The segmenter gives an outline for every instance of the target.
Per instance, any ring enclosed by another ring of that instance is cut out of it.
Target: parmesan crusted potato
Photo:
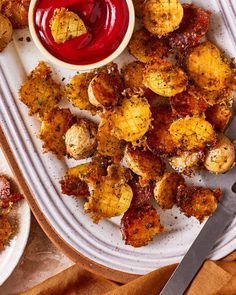
[[[11,40],[12,38],[13,30],[12,25],[8,18],[1,14],[0,15],[0,53],[6,47]]]
[[[184,73],[182,69],[170,63],[170,62],[159,59],[155,59],[150,62],[146,65],[145,70],[143,75],[143,79],[145,86],[149,88],[154,92],[162,96],[170,97],[182,92],[186,89],[188,82],[188,76]]]
[[[122,176],[126,173],[124,167],[114,167],[110,166],[108,171],[108,175],[102,178],[100,182],[94,187],[92,194],[89,198],[89,200],[84,206],[85,213],[89,214],[94,222],[98,223],[101,218],[108,218],[120,215],[127,211],[130,206],[132,200],[133,194],[131,187],[126,183],[126,179]]]
[[[230,87],[227,87],[221,90],[212,91],[208,91],[202,88],[198,88],[199,94],[200,95],[201,95],[208,104],[210,106],[212,106],[216,104],[223,104],[232,105],[233,99],[233,95],[234,93]]]
[[[229,124],[231,120],[233,115],[230,109],[227,105],[223,104],[216,104],[206,110],[205,114],[206,116],[206,120],[210,122],[214,128],[215,130],[223,132]]]
[[[71,157],[77,160],[84,159],[92,155],[94,152],[96,148],[97,144],[96,133],[97,135],[97,125],[92,122],[88,120],[82,119],[78,119],[78,121],[68,129],[65,135],[65,141],[67,154]]]
[[[74,118],[69,109],[55,108],[45,114],[42,120],[40,132],[40,139],[44,142],[43,146],[45,153],[50,151],[56,154],[59,160],[66,154],[66,147],[64,139],[64,135],[73,123]]]
[[[233,144],[230,140],[229,138],[222,134],[219,134],[218,137],[217,144],[213,147],[210,148],[206,154],[205,163],[204,161],[205,168],[209,171],[213,173],[223,173],[227,172],[230,168],[232,168],[235,162],[235,149]]]
[[[135,148],[135,149],[130,145],[128,145],[125,150],[125,154],[124,158],[129,168],[135,173],[141,177],[140,181],[141,185],[146,185],[151,180],[156,180],[160,178],[163,174],[165,169],[165,166],[160,157],[158,157],[153,154],[149,151],[144,151],[139,148]]]
[[[116,107],[114,111],[110,117],[112,128],[111,134],[121,140],[125,140],[129,142],[133,142],[140,139],[148,130],[151,120],[151,114],[150,107],[148,101],[144,98],[134,94],[129,99],[128,97],[124,98],[120,106]]]
[[[178,190],[177,201],[181,211],[188,217],[192,216],[198,219],[200,223],[204,220],[204,218],[213,214],[217,207],[220,198],[222,194],[221,189],[216,189],[212,191],[210,189],[201,187],[186,187],[185,185],[181,185]]]
[[[8,218],[7,214],[0,214],[0,253],[3,249],[5,244],[9,239],[12,233],[12,228],[8,220]]]
[[[146,88],[143,83],[143,79],[144,63],[138,61],[134,61],[126,65],[122,68],[122,73],[124,80],[126,89],[127,88]]]
[[[221,51],[213,44],[211,42],[207,41],[195,47],[190,53],[187,58],[186,63],[188,72],[191,78],[198,86],[210,91],[223,90],[221,89],[225,88],[232,79],[232,72],[230,67],[223,59]]]
[[[121,228],[123,239],[125,240],[125,244],[130,245],[134,247],[139,247],[147,245],[151,241],[152,241],[154,236],[163,232],[164,229],[160,222],[160,218],[155,208],[150,205],[145,205],[138,208],[130,209],[126,212],[122,218],[121,223]]]
[[[177,147],[183,150],[195,150],[204,149],[207,144],[214,144],[216,141],[216,134],[211,124],[201,117],[186,117],[176,121],[172,123],[169,130],[172,138]]]
[[[124,140],[120,140],[116,137],[111,135],[111,127],[110,120],[105,117],[107,116],[104,116],[99,125],[98,130],[97,137],[98,143],[97,150],[99,154],[112,157],[112,158],[114,162],[118,162],[123,158],[125,146],[126,144]]]
[[[87,30],[85,25],[83,21],[76,13],[72,12],[65,8],[55,8],[53,16],[50,21],[50,25],[51,31],[54,41],[58,44],[66,42],[68,40],[78,37],[87,33]]]
[[[179,186],[184,184],[185,183],[184,179],[180,174],[173,172],[166,172],[162,178],[157,182],[155,187],[154,190],[154,195],[155,199],[160,207],[160,208],[165,209],[171,209],[177,201],[176,200],[178,189]]]
[[[66,85],[64,93],[65,93],[65,95],[68,99],[73,105],[74,106],[79,108],[82,110],[88,110],[92,112],[93,115],[97,109],[89,102],[88,91],[89,84],[95,75],[94,73],[90,72],[91,73],[86,73],[78,74],[71,78],[70,82]]]
[[[183,173],[189,176],[200,168],[203,163],[205,158],[205,154],[203,150],[200,150],[195,152],[190,151],[186,151],[182,152],[176,156],[170,158],[169,162],[172,168],[176,171],[180,173]]]
[[[19,91],[19,95],[20,99],[29,109],[29,115],[33,115],[38,113],[41,118],[46,112],[51,110],[60,100],[62,95],[61,94],[61,86],[52,79],[51,74],[51,69],[44,62],[40,62],[36,68],[32,71],[30,75],[27,79],[22,85]]]
[[[152,61],[153,58],[158,57],[162,57],[166,55],[169,49],[165,40],[161,39],[158,38],[152,35],[147,31],[143,28],[134,32],[130,41],[128,45],[129,52],[136,58],[141,62],[147,63],[146,62]]]
[[[143,22],[144,26],[147,30],[153,34],[157,35],[159,37],[164,36],[171,32],[172,32],[178,28],[182,20],[183,16],[183,8],[180,3],[176,0],[146,0],[143,5]]]

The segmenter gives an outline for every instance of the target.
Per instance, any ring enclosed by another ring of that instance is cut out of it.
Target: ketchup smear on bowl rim
[[[125,0],[57,0],[53,1],[45,0],[38,0],[35,7],[34,14],[34,20],[36,31],[40,40],[43,45],[52,55],[61,60],[68,63],[78,65],[89,65],[100,61],[111,55],[120,45],[127,31],[129,22],[129,12],[127,4]],[[55,42],[51,33],[50,25],[50,21],[56,8],[62,8],[62,7],[66,8],[70,11],[75,12],[84,22],[88,31],[86,34],[64,42],[66,43],[58,44]]]

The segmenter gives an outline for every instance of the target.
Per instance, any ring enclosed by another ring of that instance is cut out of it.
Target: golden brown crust
[[[224,104],[216,104],[206,110],[205,114],[206,116],[206,120],[210,122],[214,128],[215,130],[223,132],[226,128],[231,120],[233,116],[232,112],[228,106]]]
[[[134,61],[130,63],[125,65],[122,69],[121,72],[124,79],[125,87],[128,88],[146,88],[144,84],[143,83],[143,72],[145,65],[145,64],[139,61]]]
[[[122,218],[121,223],[121,229],[123,237],[125,244],[130,245],[134,247],[139,247],[147,245],[151,241],[156,234],[162,233],[164,229],[160,222],[159,214],[158,216],[156,209],[149,205],[145,205],[138,208],[130,209],[126,212]]]
[[[179,187],[177,198],[180,209],[187,217],[193,216],[198,219],[201,224],[205,217],[210,216],[214,212],[217,207],[220,198],[222,193],[220,189],[216,189],[212,191],[210,189],[201,187],[187,187],[183,185]]]
[[[4,246],[10,237],[12,233],[12,228],[8,220],[8,218],[7,214],[0,214],[0,253],[3,250]]]
[[[44,62],[40,62],[36,68],[32,71],[30,75],[27,79],[22,85],[19,91],[20,100],[29,108],[29,115],[33,115],[38,113],[41,118],[46,112],[51,110],[61,99],[61,86],[52,79],[51,74],[51,70],[48,65]]]
[[[78,177],[71,175],[65,175],[65,177],[60,181],[61,189],[62,193],[70,196],[81,197],[88,197],[90,194],[87,183]]]
[[[5,48],[11,40],[12,38],[13,30],[12,25],[8,18],[0,13],[0,52],[5,49]]]

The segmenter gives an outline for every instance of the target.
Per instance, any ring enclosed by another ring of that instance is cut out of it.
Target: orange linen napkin
[[[20,295],[121,295],[156,295],[163,287],[173,271],[175,269],[176,265],[167,266],[154,271],[146,275],[134,280],[127,284],[122,286],[86,271],[76,265],[74,265],[68,269],[52,277],[29,290],[19,294]],[[206,261],[190,286],[186,293],[188,295],[236,295],[236,252],[233,253],[221,261]]]

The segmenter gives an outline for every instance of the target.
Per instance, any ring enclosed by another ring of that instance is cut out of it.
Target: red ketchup
[[[37,34],[45,48],[54,56],[63,61],[71,64],[84,65],[92,64],[100,61],[111,55],[120,45],[127,31],[129,20],[129,12],[127,4],[125,0],[57,0],[53,1],[45,0],[38,0],[35,7],[34,18]],[[76,13],[84,22],[88,31],[87,33],[79,37],[69,40],[62,44],[58,44],[55,42],[51,33],[50,25],[50,21],[56,8],[61,8],[64,7],[71,11]]]

